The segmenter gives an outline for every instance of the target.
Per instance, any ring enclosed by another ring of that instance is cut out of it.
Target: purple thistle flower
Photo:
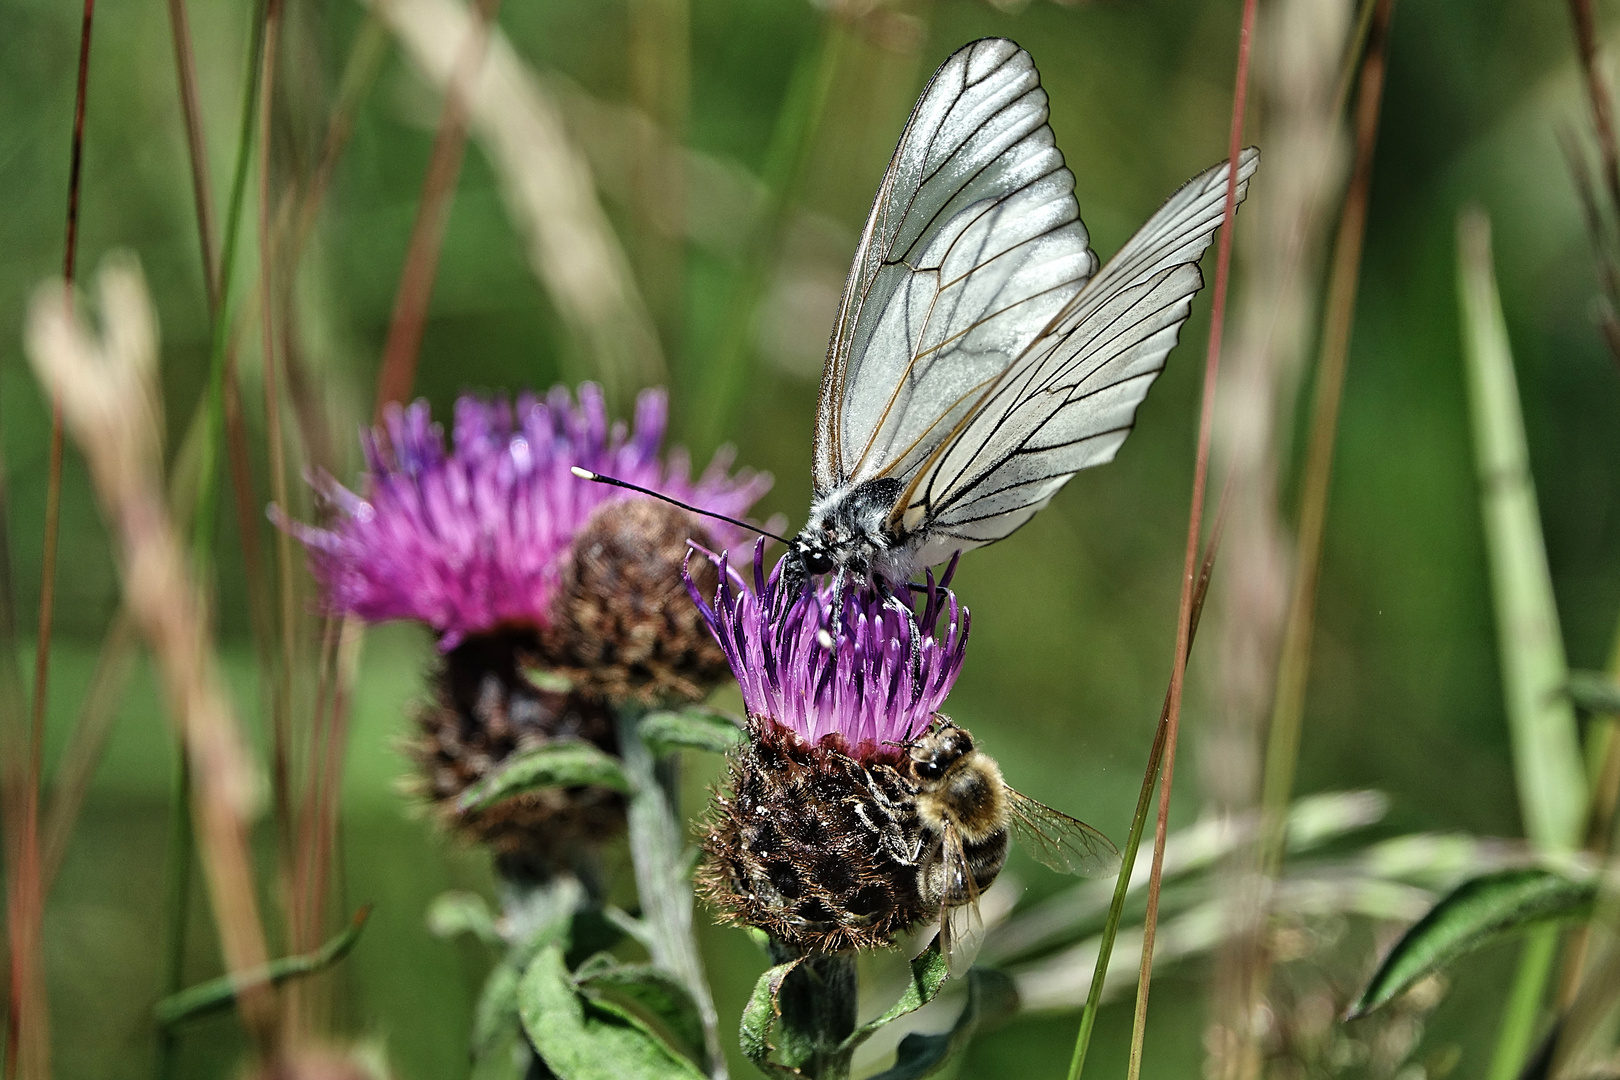
[[[588,382],[579,388],[577,405],[567,387],[556,387],[543,399],[525,393],[515,405],[463,396],[456,405],[452,450],[447,452],[441,426],[431,422],[426,402],[387,411],[382,427],[361,433],[366,465],[362,496],[323,476],[317,483],[335,513],[328,529],[288,522],[272,508],[273,517],[304,544],[329,610],[373,621],[413,618],[438,631],[441,650],[450,650],[465,637],[504,625],[545,626],[569,546],[600,504],[634,495],[573,476],[573,465],[644,486],[704,509],[740,518],[770,486],[770,477],[747,470],[730,473],[731,453],[722,450],[699,478],[691,478],[689,456],[678,446],[659,457],[667,420],[667,396],[661,389],[645,390],[637,400],[634,427],[609,422],[601,388]],[[735,543],[744,534],[721,521],[704,525],[719,544]]]
[[[915,693],[908,622],[868,586],[848,590],[840,612],[830,611],[835,600],[830,586],[794,599],[783,595],[780,563],[765,576],[762,540],[755,548],[752,587],[719,555],[720,581],[711,607],[688,575],[688,590],[726,655],[751,718],[772,720],[814,745],[829,736],[840,736],[856,758],[883,752],[884,744],[907,742],[921,733],[944,701],[961,670],[969,627],[969,614],[947,587],[955,562],[937,585],[930,572],[916,623],[923,635]],[[897,596],[916,611],[913,589],[899,588]],[[943,636],[936,630],[941,615],[946,615]]]

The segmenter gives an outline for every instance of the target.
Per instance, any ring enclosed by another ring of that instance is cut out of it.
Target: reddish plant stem
[[[446,93],[403,266],[379,374],[376,402],[378,418],[389,403],[402,403],[411,393],[439,256],[465,150],[471,98],[500,0],[477,0],[474,19]]]
[[[1217,263],[1200,414],[1199,431],[1178,616],[1176,649],[1171,676],[1170,697],[1160,795],[1149,884],[1128,1075],[1134,1080],[1140,1073],[1169,812],[1173,783],[1186,664],[1191,640],[1191,609],[1197,578],[1200,529],[1203,515],[1226,300],[1228,289],[1239,164],[1250,61],[1250,51],[1258,0],[1244,0],[1240,33],[1229,143],[1227,188],[1217,252]]]
[[[1620,146],[1616,137],[1611,95],[1599,59],[1599,46],[1591,0],[1569,0],[1578,54],[1585,82],[1601,159],[1603,176],[1612,204],[1620,209]]]
[[[194,60],[185,0],[168,0],[171,34],[175,55],[181,105],[186,134],[198,228],[203,274],[211,313],[217,317],[220,284],[217,264],[215,211],[208,173],[205,129],[202,123]]]
[[[40,797],[43,778],[43,753],[60,518],[64,438],[61,406],[53,397],[42,560],[41,585],[28,750],[28,770],[22,794],[22,818],[15,864],[9,877],[10,996],[5,1076],[48,1077],[50,1073],[48,1018],[41,947],[44,894],[40,857]],[[63,277],[69,299],[76,275],[85,116],[95,0],[84,0],[71,143],[63,270]]]

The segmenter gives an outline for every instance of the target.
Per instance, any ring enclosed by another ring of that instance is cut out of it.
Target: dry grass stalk
[[[1234,348],[1218,408],[1213,450],[1229,477],[1233,493],[1230,551],[1222,589],[1217,719],[1210,733],[1202,780],[1218,813],[1245,814],[1260,801],[1265,726],[1272,704],[1277,655],[1287,603],[1290,550],[1278,509],[1279,469],[1291,423],[1291,406],[1305,360],[1316,303],[1317,268],[1328,206],[1339,186],[1345,152],[1334,93],[1350,30],[1349,9],[1302,0],[1287,0],[1271,10],[1261,39],[1267,44],[1258,72],[1267,171],[1239,250],[1246,283],[1237,305]],[[1239,922],[1223,940],[1212,986],[1209,1046],[1243,1045],[1252,1054],[1258,958],[1266,900],[1252,848],[1235,851],[1224,885],[1236,902],[1228,909]],[[1234,1056],[1217,1064],[1217,1075],[1252,1075],[1257,1063]]]
[[[138,269],[128,262],[110,261],[98,277],[104,333],[99,338],[76,316],[60,283],[44,284],[34,297],[27,326],[28,351],[38,379],[61,401],[65,423],[83,452],[113,536],[126,601],[155,658],[170,707],[193,767],[192,801],[203,862],[227,968],[238,973],[264,965],[267,955],[248,845],[248,826],[259,799],[259,780],[229,701],[209,642],[210,624],[206,605],[189,568],[162,490],[160,408],[156,390],[157,331],[154,312]],[[244,1022],[262,1048],[272,1048],[275,1034],[274,989],[262,984],[245,988],[238,1001]]]
[[[567,135],[559,109],[497,28],[492,28],[484,64],[471,97],[471,124],[499,180],[507,206],[527,246],[530,263],[612,396],[621,397],[639,386],[663,380],[665,372],[658,340],[626,257],[596,197],[589,166]],[[368,0],[433,84],[442,88],[450,85],[472,16],[459,0]]]

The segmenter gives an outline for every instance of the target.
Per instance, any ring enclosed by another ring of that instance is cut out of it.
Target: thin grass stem
[[[235,260],[258,118],[257,107],[269,0],[256,0],[246,69],[244,79],[236,158],[233,170],[219,269],[219,306],[213,322],[207,393],[208,423],[199,464],[199,506],[193,525],[192,548],[194,561],[204,580],[208,579],[217,517],[216,455],[224,426],[224,388],[231,331]]]
[[[1132,823],[1122,855],[1114,892],[1100,939],[1099,950],[1068,1074],[1068,1080],[1079,1080],[1099,1010],[1112,951],[1130,890],[1131,879],[1167,740],[1170,697],[1167,689]],[[1232,485],[1230,476],[1222,492],[1192,598],[1189,637],[1189,647],[1197,631],[1225,524]]]
[[[1215,394],[1220,360],[1226,297],[1229,285],[1233,225],[1237,202],[1238,169],[1250,64],[1250,48],[1257,11],[1257,0],[1245,0],[1242,13],[1229,140],[1227,187],[1218,247],[1216,272],[1200,416],[1198,442],[1183,571],[1175,656],[1172,668],[1161,786],[1134,1016],[1128,1072],[1128,1080],[1138,1080],[1140,1073],[1166,840],[1186,665],[1191,639],[1191,613],[1214,416]]]

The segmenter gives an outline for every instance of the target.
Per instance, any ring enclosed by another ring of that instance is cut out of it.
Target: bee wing
[[[951,976],[963,975],[971,967],[983,943],[985,928],[979,909],[980,895],[972,874],[957,829],[947,821],[937,857],[943,864],[943,885],[941,896],[939,939]]]
[[[1107,837],[1089,825],[1053,809],[1009,787],[1007,791],[1012,831],[1029,852],[1045,865],[1059,872],[1095,876],[1113,873],[1119,864],[1119,853]]]
[[[1030,55],[1005,39],[983,39],[960,49],[945,61],[919,97],[883,179],[854,259],[835,325],[819,397],[813,476],[818,497],[841,485],[883,476],[907,480],[963,422],[988,390],[1068,306],[1098,266],[1073,193],[1073,181],[1048,125],[1048,101]]]
[[[919,561],[934,563],[957,551],[998,540],[1028,521],[1076,471],[1111,460],[1134,424],[1135,412],[1175,343],[1203,281],[1197,263],[1223,218],[1228,166],[1223,162],[1183,185],[1096,276],[1090,279],[995,383],[979,395],[968,412],[910,480],[890,519],[910,531],[932,533]],[[1243,199],[1260,154],[1251,147],[1239,155],[1237,200]]]

